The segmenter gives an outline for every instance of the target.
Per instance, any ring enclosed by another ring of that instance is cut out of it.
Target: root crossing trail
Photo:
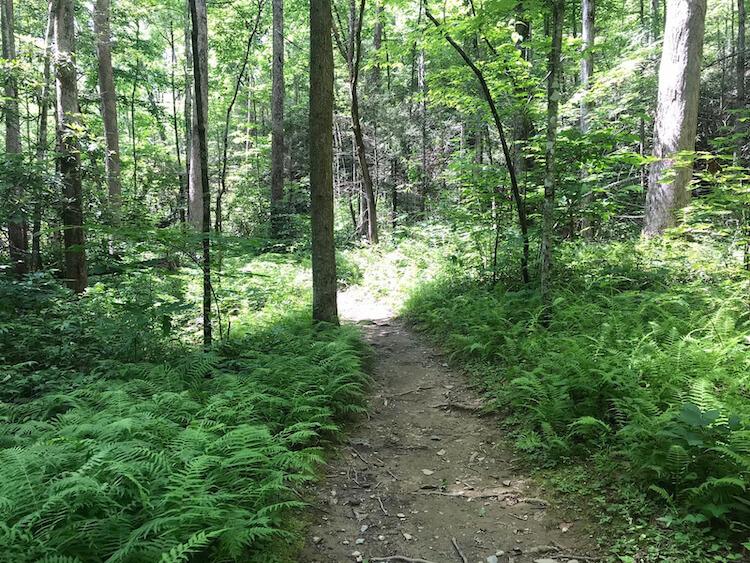
[[[598,560],[591,553],[583,522],[570,517],[564,518],[527,477],[516,471],[512,453],[496,419],[479,415],[480,396],[468,386],[466,377],[451,370],[443,357],[411,332],[384,307],[357,289],[346,292],[339,299],[343,319],[360,324],[374,351],[374,382],[370,403],[370,417],[354,428],[340,454],[327,468],[327,479],[319,485],[313,523],[299,561],[306,563],[340,563],[350,561],[386,561],[446,563],[547,563]]]

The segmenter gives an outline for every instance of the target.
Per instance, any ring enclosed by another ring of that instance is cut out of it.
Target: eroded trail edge
[[[531,480],[515,469],[512,452],[494,417],[480,417],[481,397],[469,387],[466,376],[451,371],[445,359],[392,315],[388,309],[360,291],[350,290],[340,297],[341,318],[360,324],[365,336],[374,349],[374,382],[370,402],[370,415],[353,429],[340,455],[328,465],[326,480],[319,485],[314,518],[300,562],[337,563],[348,561],[411,561],[481,563],[565,562],[597,560],[590,550],[591,541],[585,530],[585,523],[557,510]]]

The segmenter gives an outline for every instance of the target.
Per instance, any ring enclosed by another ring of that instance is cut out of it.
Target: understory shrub
[[[361,371],[364,349],[357,332],[347,328],[312,326],[309,316],[280,295],[273,299],[273,308],[258,313],[261,322],[248,324],[210,353],[201,352],[187,342],[181,342],[165,324],[166,311],[185,301],[173,302],[147,284],[132,286],[133,296],[100,288],[78,301],[49,280],[3,283],[0,316],[2,388],[0,392],[0,561],[136,562],[201,560],[222,561],[268,561],[277,544],[295,539],[290,511],[302,506],[298,485],[313,478],[322,459],[323,441],[332,438],[344,418],[363,411],[367,376]],[[116,336],[126,339],[140,338],[136,347],[118,347]],[[109,319],[115,326],[102,326]]]
[[[474,281],[440,278],[416,291],[406,305],[404,313],[420,327],[441,340],[452,355],[474,366],[482,375],[493,406],[508,413],[507,424],[516,436],[518,448],[550,465],[605,450],[611,463],[675,511],[666,520],[682,519],[694,523],[710,522],[747,536],[750,513],[750,409],[750,314],[747,279],[742,272],[729,270],[712,260],[709,249],[670,246],[643,248],[633,244],[613,244],[563,247],[556,264],[558,270],[549,324],[545,322],[542,306],[536,291],[483,286]]]

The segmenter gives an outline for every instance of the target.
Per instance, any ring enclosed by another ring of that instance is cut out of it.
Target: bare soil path
[[[327,479],[320,484],[314,516],[317,521],[311,528],[300,561],[306,563],[341,563],[349,561],[412,561],[472,563],[580,562],[594,560],[584,522],[563,516],[533,483],[515,468],[511,449],[493,416],[480,416],[481,397],[469,387],[466,377],[450,370],[444,358],[396,319],[388,309],[357,288],[344,293],[339,300],[343,319],[360,324],[375,353],[374,384],[370,401],[370,416],[353,430],[340,456],[327,467]]]

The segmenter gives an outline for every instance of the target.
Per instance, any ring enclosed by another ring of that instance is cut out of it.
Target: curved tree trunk
[[[61,177],[63,192],[63,202],[62,217],[64,236],[65,275],[70,288],[79,293],[84,291],[87,285],[87,268],[83,227],[82,192],[80,161],[80,149],[77,137],[79,109],[78,105],[77,74],[75,54],[75,33],[74,4],[73,0],[59,0],[55,12],[55,56],[58,138],[58,167]]]
[[[692,162],[676,162],[677,154],[683,151],[694,151],[696,137],[700,79],[706,10],[706,0],[669,0],[667,4],[667,17],[664,35],[664,43],[659,72],[657,106],[655,119],[653,156],[658,159],[650,168],[643,234],[647,236],[657,235],[676,224],[675,212],[688,204],[691,196],[689,186],[692,174]]]
[[[333,193],[333,103],[334,71],[331,32],[332,25],[331,0],[310,0],[310,73],[309,134],[311,203],[313,302],[313,321],[338,323],[337,300],[337,280],[333,226],[334,218]]]
[[[96,36],[98,61],[98,79],[106,146],[105,167],[108,189],[111,218],[113,224],[119,224],[121,205],[120,156],[119,135],[117,111],[117,97],[114,81],[111,54],[110,15],[110,0],[96,0],[94,11],[94,28]]]

